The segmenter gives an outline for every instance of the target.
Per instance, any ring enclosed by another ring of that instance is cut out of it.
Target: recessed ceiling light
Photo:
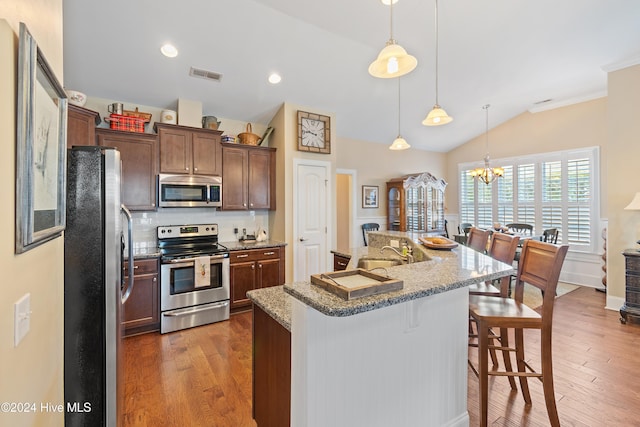
[[[168,44],[163,45],[160,50],[161,50],[162,54],[168,57],[172,58],[177,56],[178,55],[178,51],[176,47],[171,44],[167,43]]]
[[[281,82],[281,78],[282,79],[280,75],[276,73],[272,73],[268,78],[268,81],[273,84],[277,84]]]
[[[385,5],[390,5],[391,3],[395,4],[399,1],[397,0],[381,0],[381,2]]]

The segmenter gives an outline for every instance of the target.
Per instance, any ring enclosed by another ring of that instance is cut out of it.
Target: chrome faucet
[[[412,254],[412,249],[410,246],[406,246],[408,247],[408,251],[406,255],[404,255],[395,248],[391,246],[383,246],[380,250],[381,254],[386,249],[390,249],[403,259],[407,261],[407,263],[412,263],[414,262],[414,258]]]

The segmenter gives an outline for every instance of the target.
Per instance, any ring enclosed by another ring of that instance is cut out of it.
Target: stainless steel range
[[[198,225],[162,226],[157,228],[158,245],[161,256],[160,286],[161,316],[161,333],[165,333],[229,319],[229,299],[230,295],[229,274],[229,254],[227,248],[218,243],[218,224],[196,224]]]

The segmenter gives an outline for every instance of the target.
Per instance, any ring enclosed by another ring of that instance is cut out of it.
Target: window
[[[504,167],[505,172],[503,177],[488,185],[474,180],[468,173],[479,164],[473,163],[459,165],[460,188],[460,222],[469,222],[479,227],[486,228],[491,227],[494,222],[505,224],[513,222],[534,224],[534,234],[541,234],[544,229],[556,227],[559,231],[558,243],[569,244],[572,251],[597,252],[597,232],[596,227],[599,221],[598,185],[598,173],[599,151],[598,147],[541,154],[510,159],[492,159],[492,164]]]

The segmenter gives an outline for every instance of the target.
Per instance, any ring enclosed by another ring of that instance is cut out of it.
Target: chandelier
[[[486,112],[486,130],[485,134],[486,146],[486,155],[484,159],[484,168],[477,168],[471,171],[470,174],[472,177],[481,181],[488,185],[493,182],[498,178],[504,176],[504,168],[500,167],[496,167],[492,168],[490,165],[489,148],[489,140],[488,135],[489,131],[488,116],[488,110],[490,106],[489,104],[482,107]]]

